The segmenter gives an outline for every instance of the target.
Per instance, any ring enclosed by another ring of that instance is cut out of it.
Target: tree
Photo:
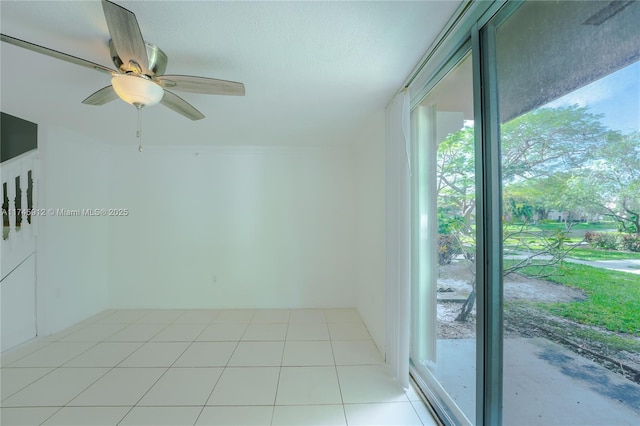
[[[505,217],[513,216],[511,210],[512,205],[527,205],[532,209],[534,217],[534,224],[538,220],[545,219],[551,210],[555,210],[560,211],[569,210],[575,206],[569,207],[565,194],[567,191],[567,184],[572,174],[565,172],[559,172],[551,176],[524,180],[514,183],[503,188],[503,198],[505,201]]]
[[[596,152],[593,159],[575,171],[572,177],[568,180],[566,196],[573,206],[580,206],[587,207],[595,213],[607,216],[618,222],[621,231],[631,233],[640,233],[640,132],[635,132],[625,135],[615,132],[610,132],[607,136],[607,143]]]
[[[573,106],[557,108],[541,108],[517,117],[501,126],[501,139],[502,178],[505,185],[526,180],[548,177],[580,167],[592,158],[593,154],[604,146],[608,132],[600,122],[602,115],[590,113],[587,107]]]
[[[574,105],[560,108],[542,108],[520,116],[502,125],[501,130],[501,149],[503,192],[506,200],[512,200],[514,206],[528,206],[542,217],[551,209],[562,209],[568,207],[566,195],[568,181],[573,175],[573,171],[581,168],[593,158],[594,154],[606,149],[612,132],[606,130],[600,122],[602,115],[589,113],[588,108]],[[449,135],[439,144],[437,158],[437,188],[439,212],[464,217],[468,222],[475,208],[475,174],[474,129],[466,126],[460,131]]]
[[[553,231],[531,230],[530,222],[524,221],[515,227],[510,227],[508,222],[505,222],[503,237],[505,241],[510,241],[509,248],[514,254],[509,265],[503,268],[503,277],[513,274],[534,265],[539,267],[534,275],[528,273],[528,278],[541,279],[549,278],[557,273],[557,267],[577,245],[566,244],[572,224],[568,223],[566,229]],[[470,263],[469,267],[472,273],[471,292],[463,304],[458,315],[454,320],[462,322],[466,321],[473,308],[476,297],[475,257],[467,257],[466,261]]]
[[[440,212],[446,213],[451,217],[459,216],[469,223],[475,208],[475,166],[474,143],[474,128],[466,127],[458,132],[449,135],[438,145],[437,164],[437,187],[438,207]]]
[[[601,116],[590,113],[588,108],[573,106],[558,108],[542,108],[520,116],[502,125],[501,130],[502,178],[505,198],[505,227],[504,244],[520,254],[518,260],[502,271],[507,275],[529,266],[534,262],[543,264],[539,278],[551,275],[556,265],[562,261],[573,247],[566,244],[568,229],[553,233],[535,232],[529,227],[535,220],[537,212],[541,218],[551,208],[561,208],[567,205],[566,194],[574,170],[582,170],[588,164],[592,163],[593,155],[605,149],[611,135],[600,123]],[[447,137],[439,144],[437,158],[437,186],[439,218],[461,218],[462,222],[454,227],[446,226],[446,240],[449,247],[475,246],[475,164],[473,128],[465,128]],[[475,302],[476,287],[475,276],[471,282],[472,290],[456,320],[465,321]],[[464,257],[473,265],[475,258],[474,254]],[[441,263],[448,258],[441,256]],[[438,241],[444,241],[441,234]]]

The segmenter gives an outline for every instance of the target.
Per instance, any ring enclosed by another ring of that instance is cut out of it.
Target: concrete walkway
[[[580,355],[568,350],[557,344],[541,338],[516,338],[504,340],[504,425],[640,425],[640,386]]]
[[[640,425],[640,386],[579,355],[543,338],[504,338],[503,425],[525,426],[544,425],[618,426],[629,425]],[[475,414],[475,357],[476,343],[474,339],[438,339],[437,344],[437,358],[435,376],[467,417]]]
[[[563,259],[568,262],[601,268],[625,272],[636,274],[640,274],[640,259],[611,260],[591,261],[582,260],[569,257]],[[512,254],[504,255],[504,259],[508,260],[523,259],[530,257],[530,255],[526,253],[522,253],[520,254]],[[551,256],[536,256],[535,260],[547,260],[551,259]]]
[[[517,338],[504,338],[503,387],[503,424],[516,426],[553,425],[607,426],[640,425],[640,385],[629,380],[580,355],[544,338]],[[475,371],[476,341],[472,339],[438,339],[437,344],[437,357],[434,374],[445,390],[465,414],[472,418],[475,414]],[[640,274],[640,259],[591,261],[569,258],[565,261],[601,268],[636,274]],[[505,259],[525,258],[526,254],[507,255]],[[438,299],[451,297],[451,293],[438,293]]]
[[[572,258],[566,258],[565,260],[569,262],[607,269],[631,273],[640,275],[640,259],[614,260],[590,261],[581,260]]]

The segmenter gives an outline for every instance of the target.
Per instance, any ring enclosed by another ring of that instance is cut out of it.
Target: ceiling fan
[[[5,42],[62,60],[111,74],[111,84],[95,92],[82,101],[83,104],[99,106],[119,98],[136,107],[139,111],[143,107],[161,103],[174,111],[192,120],[200,120],[205,116],[189,103],[168,89],[179,91],[205,94],[245,96],[245,89],[242,83],[203,77],[183,75],[164,75],[168,60],[166,54],[158,47],[144,40],[134,13],[108,0],[102,0],[102,5],[110,36],[109,45],[112,60],[116,67],[116,70],[67,54],[0,33],[0,39]]]

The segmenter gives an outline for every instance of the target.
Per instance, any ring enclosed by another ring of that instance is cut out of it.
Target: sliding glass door
[[[638,424],[640,413],[640,181],[640,2],[572,1],[506,2],[464,16],[453,31],[473,21],[453,39],[441,43],[451,48],[450,54],[434,53],[442,65],[430,68],[431,76],[421,77],[412,102],[412,276],[411,373],[445,424],[563,425]]]
[[[476,341],[475,278],[475,160],[473,110],[472,59],[470,54],[465,54],[412,113],[416,166],[413,183],[414,200],[413,221],[415,231],[413,241],[414,264],[412,298],[412,333],[411,356],[412,367],[441,407],[447,407],[443,412],[455,424],[469,423],[475,416]]]
[[[503,424],[550,425],[587,424],[623,425],[640,423],[640,379],[635,372],[640,366],[640,263],[635,241],[640,241],[638,222],[640,211],[640,46],[639,38],[640,8],[639,2],[589,2],[527,2],[512,13],[496,18],[495,32],[495,74],[497,84],[503,220],[503,306],[504,323],[503,392]]]

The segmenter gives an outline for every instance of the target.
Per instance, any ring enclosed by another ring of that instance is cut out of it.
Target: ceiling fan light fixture
[[[137,107],[151,106],[157,104],[162,100],[164,93],[164,89],[154,82],[143,77],[132,75],[115,75],[111,81],[113,87],[117,95],[124,101]]]
[[[203,119],[204,115],[189,103],[171,91],[179,91],[215,95],[245,96],[244,83],[189,75],[164,75],[168,60],[166,54],[156,46],[144,41],[135,14],[129,10],[109,0],[101,0],[104,15],[110,37],[109,48],[116,70],[87,60],[4,34],[0,34],[0,41],[41,54],[106,73],[112,76],[112,84],[97,91],[81,102],[87,105],[100,106],[119,98],[137,108],[140,116],[140,110],[145,106],[149,106],[161,102],[168,108],[193,121]]]

